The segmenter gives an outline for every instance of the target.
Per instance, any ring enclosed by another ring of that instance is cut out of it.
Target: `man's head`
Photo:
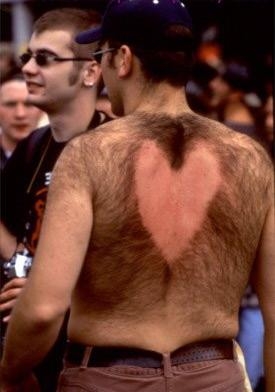
[[[49,112],[59,111],[72,100],[77,98],[79,91],[84,88],[91,88],[94,84],[98,82],[100,77],[100,70],[98,65],[93,59],[91,54],[95,49],[95,44],[79,45],[74,41],[74,36],[85,29],[92,27],[98,26],[101,18],[99,14],[93,11],[84,10],[69,8],[51,10],[44,14],[35,22],[32,36],[29,43],[27,51],[21,58],[23,65],[22,70],[26,79],[29,92],[29,101]]]
[[[186,83],[189,73],[189,69],[191,64],[192,40],[191,30],[192,24],[190,16],[184,4],[179,0],[112,0],[109,4],[103,18],[101,27],[83,32],[76,37],[76,42],[84,44],[99,41],[101,45],[107,42],[109,48],[119,49],[123,45],[128,45],[131,49],[132,53],[139,58],[145,77],[153,82],[166,81],[177,86],[182,86]]]
[[[249,92],[252,84],[248,68],[246,66],[236,62],[231,62],[226,64],[223,70],[219,74],[218,72],[209,83],[210,91],[212,95],[211,104],[214,107],[225,104],[231,97],[233,95],[241,100],[244,95]]]
[[[0,123],[2,131],[2,142],[6,146],[2,146],[12,151],[20,140],[28,136],[36,127],[42,113],[38,108],[27,102],[28,91],[22,75],[16,74],[3,81],[0,87]]]

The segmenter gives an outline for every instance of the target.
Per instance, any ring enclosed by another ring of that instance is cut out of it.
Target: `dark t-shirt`
[[[12,156],[7,163],[2,174],[1,201],[1,219],[12,234],[16,236],[20,242],[24,240],[26,245],[33,255],[36,246],[45,205],[50,176],[55,163],[64,147],[66,143],[58,143],[53,140],[50,127],[48,126],[39,129],[35,131],[26,139],[20,143]]]
[[[4,170],[3,169],[5,166],[8,160],[8,157],[5,152],[3,148],[2,147],[1,145],[0,148],[0,170]]]
[[[12,156],[8,161],[2,173],[1,186],[1,219],[10,232],[17,237],[19,242],[23,242],[32,256],[36,249],[43,217],[48,189],[52,173],[55,163],[66,144],[65,142],[56,142],[52,136],[50,127],[46,126],[35,131],[18,145]],[[106,116],[103,120],[99,112],[96,112],[88,128],[94,128],[103,122],[107,121]]]

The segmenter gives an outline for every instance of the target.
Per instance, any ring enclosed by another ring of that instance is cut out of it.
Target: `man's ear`
[[[95,61],[93,60],[89,62],[88,62],[84,65],[83,74],[83,82],[84,86],[89,87],[93,87],[94,85],[98,83],[101,77],[101,69],[100,65]]]
[[[133,55],[131,50],[128,45],[123,45],[119,48],[118,53],[116,57],[116,64],[118,71],[118,75],[121,79],[127,76],[131,73],[133,66]]]

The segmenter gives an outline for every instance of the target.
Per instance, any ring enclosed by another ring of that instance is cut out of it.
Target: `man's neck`
[[[139,89],[138,93],[130,95],[128,93],[127,96],[132,96],[132,99],[128,99],[124,101],[125,114],[129,114],[138,111],[143,111],[157,113],[161,113],[161,112],[169,114],[172,116],[182,115],[183,113],[192,112],[187,102],[184,87],[174,87],[167,83],[163,83],[147,85],[142,89]]]
[[[65,142],[69,140],[87,130],[95,111],[95,102],[86,100],[82,106],[80,101],[78,101],[77,105],[75,104],[70,107],[68,106],[64,108],[64,111],[60,111],[55,113],[49,113],[49,120],[54,140],[58,142]]]

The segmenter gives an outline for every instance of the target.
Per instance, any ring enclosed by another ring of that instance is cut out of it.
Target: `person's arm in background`
[[[3,271],[3,266],[4,262],[9,261],[16,251],[22,250],[23,246],[17,243],[17,238],[22,238],[23,229],[24,227],[25,209],[26,207],[24,202],[26,195],[26,190],[30,174],[28,174],[29,169],[27,164],[30,154],[30,149],[29,145],[35,134],[34,133],[20,142],[9,159],[1,173],[0,201],[1,205],[0,240],[0,254],[2,274],[0,297],[0,313],[5,312],[3,319],[4,323],[8,322],[12,308],[26,281],[26,278],[16,278],[12,279],[5,284],[6,280]]]
[[[10,318],[10,313],[14,306],[15,302],[26,282],[26,278],[14,278],[5,284],[1,280],[0,291],[0,312],[2,319],[3,323],[7,323]],[[0,259],[2,264],[0,267],[2,270],[1,276],[2,276],[4,281],[4,263],[12,258],[15,252],[18,248],[17,240],[15,236],[11,234],[5,226],[3,222],[0,221]],[[6,312],[4,316],[2,316],[2,312]]]
[[[265,335],[264,338],[264,361],[266,385],[266,392],[275,392],[275,373],[274,369],[275,363],[275,283],[275,245],[274,240],[275,236],[274,207],[274,199],[273,201],[274,189],[271,193],[271,205],[267,214],[264,228],[262,234],[255,267],[253,275],[253,285],[257,293],[264,320]]]
[[[0,297],[0,313],[6,312],[5,313],[3,317],[3,323],[7,323],[10,319],[12,310],[18,297],[20,294],[27,280],[26,278],[14,278],[8,282],[1,288]]]
[[[4,284],[1,280],[0,293],[0,313],[7,312],[3,318],[3,322],[6,323],[10,320],[10,312],[14,305],[17,298],[25,284],[27,278],[15,278]],[[18,248],[17,241],[16,237],[12,235],[0,220],[0,253],[2,274],[3,278],[4,263],[10,259]]]

